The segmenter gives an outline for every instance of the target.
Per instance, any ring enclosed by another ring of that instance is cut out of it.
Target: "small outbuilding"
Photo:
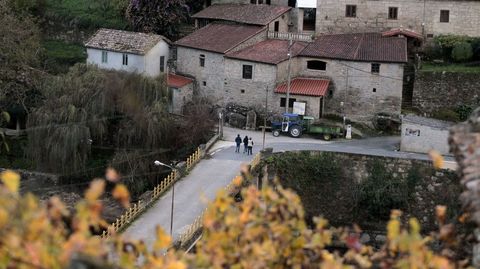
[[[169,47],[170,41],[163,36],[149,33],[134,32],[102,28],[97,31],[85,44],[87,51],[87,63],[92,64],[104,69],[110,69],[138,73],[154,77],[167,72],[167,62],[169,59]]]
[[[169,109],[171,113],[178,114],[183,114],[184,107],[188,102],[192,101],[193,93],[194,79],[176,74],[170,73],[168,75],[168,87],[170,92],[169,97],[170,95],[170,105]]]
[[[444,121],[412,115],[407,115],[402,118],[401,146],[400,147],[401,151],[421,153],[427,153],[432,150],[436,150],[443,155],[450,155],[448,142],[449,128],[455,123]]]

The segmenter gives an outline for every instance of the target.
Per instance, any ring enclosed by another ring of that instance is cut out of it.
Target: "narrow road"
[[[187,176],[183,178],[175,184],[174,207],[173,236],[176,240],[185,230],[202,212],[206,207],[206,201],[210,201],[214,199],[217,191],[227,186],[239,172],[242,163],[249,163],[254,155],[258,152],[259,148],[255,149],[252,156],[248,156],[242,153],[235,153],[233,145],[226,148],[209,151],[213,158],[201,160],[190,172]],[[124,235],[128,238],[142,240],[150,247],[153,243],[155,231],[155,227],[159,225],[164,228],[165,232],[169,233],[170,229],[170,219],[172,191],[170,189],[150,208],[144,213],[130,226],[125,230]]]
[[[199,162],[189,174],[175,184],[174,216],[173,227],[173,236],[175,240],[202,212],[206,207],[206,201],[213,200],[218,190],[227,186],[238,173],[242,163],[249,163],[253,157],[240,153],[234,153],[234,140],[237,134],[243,136],[247,135],[253,138],[255,145],[253,152],[254,156],[262,147],[263,136],[261,132],[240,130],[231,128],[224,128],[224,140],[217,142],[210,151],[212,157]],[[275,152],[303,150],[314,150],[352,153],[392,157],[427,160],[428,156],[424,154],[408,153],[396,151],[400,141],[400,137],[380,137],[358,140],[343,140],[325,141],[313,138],[304,137],[300,139],[292,138],[287,136],[273,137],[270,133],[266,133],[265,147],[272,147]],[[144,241],[149,246],[153,245],[155,227],[160,224],[168,234],[170,227],[171,197],[173,191],[169,190],[149,209],[134,222],[124,233],[125,237]],[[451,157],[447,157],[446,161],[453,161]]]

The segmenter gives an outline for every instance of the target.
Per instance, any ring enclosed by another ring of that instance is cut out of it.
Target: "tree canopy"
[[[420,233],[420,227],[416,219],[410,219],[407,227],[403,227],[400,218],[401,212],[393,211],[387,227],[387,240],[382,249],[376,250],[361,243],[358,236],[358,228],[331,228],[325,219],[316,218],[314,228],[308,228],[304,220],[304,212],[299,197],[294,193],[279,186],[268,187],[258,190],[252,185],[241,190],[242,202],[237,202],[224,191],[219,192],[216,199],[209,204],[203,223],[203,238],[198,242],[196,254],[188,254],[171,248],[164,252],[172,243],[172,239],[157,227],[155,244],[147,247],[143,242],[128,240],[119,235],[114,235],[105,240],[95,235],[107,225],[100,217],[102,206],[98,200],[104,192],[105,184],[104,180],[94,180],[85,194],[85,199],[77,204],[75,214],[71,216],[59,199],[53,196],[46,205],[40,204],[32,194],[22,195],[18,193],[20,177],[12,171],[3,171],[0,176],[0,268],[112,268],[169,268],[174,269],[197,268],[423,268],[449,269],[463,267],[467,263],[451,260],[448,249],[452,244],[453,228],[445,223],[446,207],[436,207],[441,232],[437,238],[444,241],[444,250],[435,253],[428,245],[435,236],[423,237]],[[113,192],[122,204],[128,205],[128,193],[123,185],[117,183]],[[336,244],[344,245],[347,249],[343,254],[331,249]],[[241,187],[243,178],[239,177],[234,180],[236,186]]]

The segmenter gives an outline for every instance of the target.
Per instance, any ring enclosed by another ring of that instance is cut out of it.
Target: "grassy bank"
[[[480,66],[466,66],[462,64],[439,64],[427,63],[423,63],[421,68],[420,71],[425,72],[448,72],[469,73],[480,73]]]

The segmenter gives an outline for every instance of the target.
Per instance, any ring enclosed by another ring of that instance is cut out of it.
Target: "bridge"
[[[174,240],[178,240],[202,214],[207,206],[207,202],[213,200],[218,190],[226,187],[239,172],[242,163],[249,163],[252,159],[262,148],[262,133],[228,128],[224,128],[224,139],[215,143],[211,148],[207,157],[198,162],[188,174],[175,183],[173,224],[172,235]],[[313,150],[351,153],[425,160],[429,159],[428,155],[402,152],[396,151],[400,137],[381,137],[348,141],[343,140],[333,141],[324,141],[312,138],[305,138],[297,139],[284,136],[276,137],[266,134],[266,147],[271,147],[276,152],[302,150]],[[123,233],[127,238],[139,240],[143,240],[148,246],[152,245],[155,238],[155,228],[158,224],[168,233],[170,229],[170,223],[172,188],[169,188],[163,195],[133,221]],[[242,154],[243,150],[239,153],[235,153],[234,140],[238,132],[242,136],[253,137],[254,145],[253,155]],[[446,158],[447,162],[451,163],[454,159]]]

